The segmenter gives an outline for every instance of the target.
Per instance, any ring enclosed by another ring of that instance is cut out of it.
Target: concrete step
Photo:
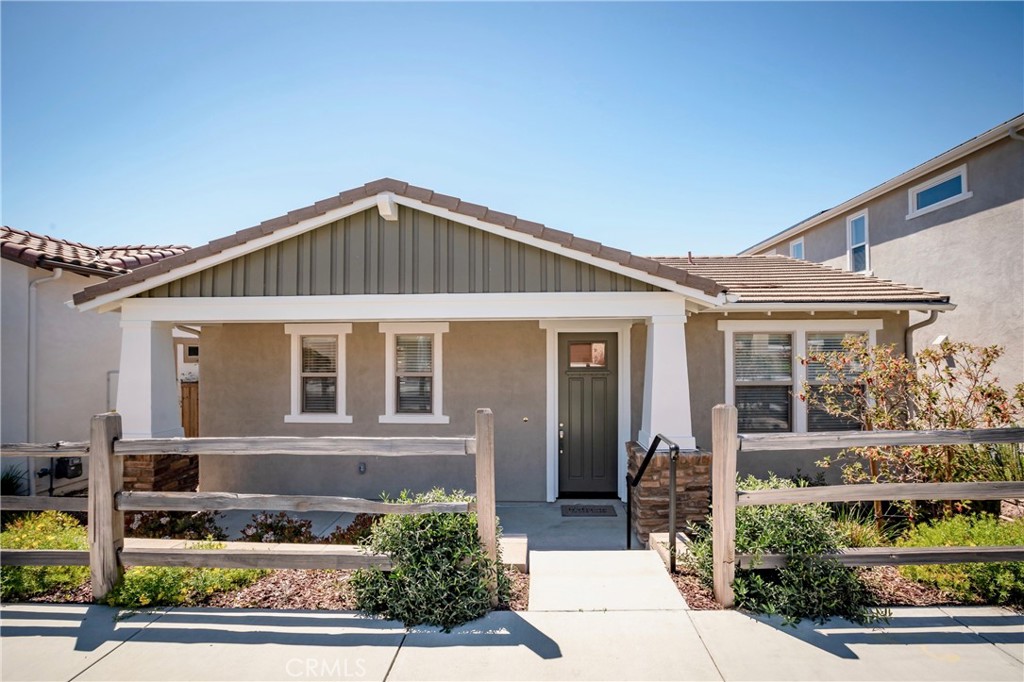
[[[605,611],[686,610],[688,606],[669,576],[661,559],[656,552],[647,550],[624,551],[533,551],[529,552],[530,574],[529,611]]]

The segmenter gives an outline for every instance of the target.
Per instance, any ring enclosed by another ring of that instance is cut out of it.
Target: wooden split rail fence
[[[93,416],[89,443],[7,444],[0,446],[1,456],[88,456],[90,461],[88,497],[0,496],[0,506],[6,510],[53,510],[88,512],[88,550],[4,550],[0,555],[2,565],[89,565],[93,592],[97,600],[106,595],[120,578],[124,565],[241,568],[347,569],[373,566],[390,567],[389,557],[367,553],[355,545],[278,545],[272,549],[258,545],[217,549],[161,548],[124,548],[124,512],[153,511],[322,511],[382,514],[461,513],[476,512],[481,543],[491,560],[497,559],[494,471],[494,438],[493,415],[490,409],[477,409],[474,437],[396,438],[323,437],[319,438],[268,437],[252,438],[186,438],[121,440],[121,418],[116,412]],[[215,456],[282,455],[309,456],[475,456],[476,492],[475,501],[408,504],[335,496],[241,494],[224,492],[135,492],[123,490],[123,455],[211,455]]]
[[[732,584],[736,568],[757,569],[779,568],[785,564],[786,556],[782,554],[736,554],[736,508],[740,506],[834,502],[917,500],[986,500],[1024,498],[1024,482],[934,483],[839,485],[752,491],[736,490],[737,453],[741,451],[794,451],[879,446],[945,445],[1010,443],[1024,443],[1024,428],[914,431],[856,431],[797,434],[737,434],[737,409],[729,404],[713,407],[712,519],[713,583],[716,600],[726,608],[734,603]],[[1024,546],[994,546],[990,547],[880,547],[847,549],[834,556],[841,564],[852,566],[1017,561],[1024,561]]]

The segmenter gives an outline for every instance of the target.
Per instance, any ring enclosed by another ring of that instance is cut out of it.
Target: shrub
[[[787,555],[787,565],[777,570],[737,570],[733,586],[737,606],[759,613],[782,615],[786,624],[795,624],[805,617],[820,623],[830,617],[843,617],[860,624],[867,624],[884,618],[886,613],[871,608],[869,594],[853,570],[822,554],[834,552],[843,546],[841,534],[832,520],[832,513],[827,504],[777,505],[738,508],[736,518],[736,552],[758,556],[767,553],[778,553]],[[690,529],[693,537],[689,562],[707,586],[713,585],[712,533],[711,525]],[[738,481],[738,487],[747,490],[787,488],[795,487],[792,482],[772,475],[764,482],[751,476]]]
[[[217,518],[223,515],[216,511],[184,512],[172,512],[152,511],[152,512],[125,513],[125,536],[164,539],[202,540],[206,539],[221,540],[227,539],[227,533],[218,525]]]
[[[312,531],[312,521],[308,519],[292,518],[285,512],[270,514],[262,512],[252,515],[252,521],[241,530],[241,540],[249,542],[282,543],[310,543],[315,542],[316,538]]]
[[[127,570],[122,578],[104,600],[108,605],[130,608],[157,606],[193,605],[201,602],[214,593],[245,587],[265,575],[267,571],[251,569],[228,569],[161,567],[134,567]],[[213,542],[202,542],[189,546],[194,549],[219,549],[225,545]]]
[[[983,600],[989,603],[1024,605],[1024,562],[1006,562],[1002,563],[981,563],[910,566],[901,567],[900,571],[908,578],[933,585],[965,601]],[[1009,545],[1024,546],[1024,519],[1002,521],[992,515],[983,514],[975,516],[960,515],[915,526],[898,545],[914,547],[937,546],[998,546]]]
[[[329,534],[320,539],[319,542],[329,544],[362,544],[368,541],[371,535],[373,525],[382,517],[378,515],[361,513],[356,515],[349,525],[343,528],[336,528]]]
[[[0,535],[0,546],[4,549],[53,549],[88,550],[86,529],[73,517],[57,511],[46,511],[41,513],[26,515],[10,523]],[[0,569],[0,595],[4,599],[18,599],[45,593],[57,588],[71,588],[79,586],[89,578],[89,568],[78,566],[8,566]]]
[[[370,550],[390,556],[393,566],[389,573],[376,568],[356,570],[350,581],[360,609],[392,619],[402,620],[408,626],[420,624],[438,625],[447,630],[486,614],[491,608],[491,581],[496,581],[499,600],[507,600],[510,590],[510,582],[500,561],[492,562],[481,547],[478,535],[476,514],[432,513],[413,515],[388,514],[373,525],[368,544]],[[413,496],[404,490],[396,502],[407,503],[465,501],[469,499],[461,490],[447,494],[440,488]]]
[[[840,538],[840,546],[852,548],[886,546],[891,544],[885,533],[879,530],[875,521],[868,518],[859,508],[841,507],[836,513],[834,524]]]

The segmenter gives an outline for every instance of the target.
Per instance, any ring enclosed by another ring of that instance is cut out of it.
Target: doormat
[[[615,509],[612,505],[562,505],[560,514],[564,517],[616,517],[617,513]]]

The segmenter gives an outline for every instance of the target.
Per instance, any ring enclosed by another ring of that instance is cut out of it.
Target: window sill
[[[910,220],[919,216],[936,211],[970,198],[974,195],[969,191],[962,194],[950,198],[916,211],[907,214],[906,220]]]
[[[378,419],[379,423],[396,424],[449,424],[450,420],[448,416],[444,415],[410,414],[390,414],[386,415],[380,415]]]
[[[284,416],[284,423],[337,423],[348,424],[353,423],[353,419],[350,415],[328,414],[313,414],[290,414]]]

